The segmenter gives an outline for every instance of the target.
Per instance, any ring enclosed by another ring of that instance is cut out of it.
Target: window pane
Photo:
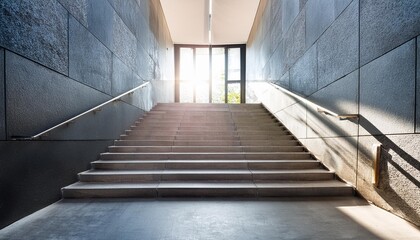
[[[193,67],[194,63],[193,54],[193,49],[191,48],[180,48],[180,94],[180,102],[183,103],[192,103],[193,101],[193,74],[194,76]]]
[[[228,103],[240,103],[240,83],[229,83],[228,86]]]
[[[195,82],[196,92],[196,102],[199,103],[209,103],[209,48],[196,48],[196,58],[195,79],[194,77]]]
[[[180,81],[179,92],[180,90],[180,102],[183,103],[193,103],[193,84],[190,82],[192,81]]]
[[[223,48],[213,48],[212,51],[212,102],[215,103],[225,103],[225,49]]]
[[[194,62],[193,55],[193,49],[191,48],[180,48],[180,80],[192,80],[194,72],[193,71]]]
[[[241,57],[240,52],[240,48],[229,48],[228,51],[228,80],[240,80],[241,65],[240,63]]]

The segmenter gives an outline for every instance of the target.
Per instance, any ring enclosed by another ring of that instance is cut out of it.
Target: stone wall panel
[[[413,40],[373,61],[361,68],[360,93],[361,134],[384,134],[407,133],[413,133],[415,118],[414,114],[415,108],[415,41]]]
[[[69,21],[70,25],[69,52],[69,70],[70,68],[69,76],[77,81],[83,83],[107,94],[111,94],[112,66],[112,52],[107,48],[85,28],[71,16]]]
[[[358,1],[353,1],[350,5],[321,37],[318,41],[318,75],[319,73],[318,86],[319,89],[342,77],[358,68],[358,55],[359,51],[358,36]]]
[[[360,0],[360,34],[361,64],[363,65],[380,56],[410,39],[420,34],[420,1],[416,0],[395,1],[381,0],[376,1],[364,0]]]
[[[7,49],[18,53],[63,74],[68,74],[68,27],[67,22],[68,14],[64,7],[55,0],[24,0],[20,1],[0,1],[0,45]]]

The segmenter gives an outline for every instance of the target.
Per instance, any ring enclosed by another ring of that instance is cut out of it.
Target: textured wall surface
[[[89,167],[87,163],[95,160],[102,151],[140,116],[159,102],[174,102],[174,64],[173,45],[159,0],[22,0],[20,1],[0,1],[0,172],[0,192],[5,193],[0,200],[0,228],[60,198],[60,188],[76,180],[77,173]],[[49,141],[11,141],[15,136],[31,136],[38,133],[146,82],[151,81],[148,86],[121,100],[108,105],[98,112],[87,115],[74,123],[56,130],[44,138]],[[51,179],[60,179],[52,184]]]
[[[301,1],[297,0],[262,0],[247,45],[247,102],[262,102],[327,166],[336,171],[339,176],[356,187],[359,193],[372,202],[420,226],[420,157],[418,148],[420,123],[420,92],[419,88],[420,64],[419,36],[420,32],[420,1],[412,0],[403,1],[339,0],[324,1],[318,0]],[[272,83],[279,85],[303,96],[309,100],[339,114],[360,114],[360,119],[356,121],[340,121],[333,117],[319,114],[315,108],[276,89]],[[371,184],[373,161],[372,144],[382,144],[382,156],[380,166],[380,181],[378,189]]]
[[[5,75],[4,62],[4,58],[5,52],[3,48],[0,48],[0,100],[0,140],[4,140],[6,139],[6,135],[5,116],[5,106],[4,102],[5,96],[4,87],[5,81],[4,77]]]
[[[0,196],[0,228],[1,228],[27,215],[56,201],[61,198],[61,188],[72,183],[77,181],[77,173],[86,170],[92,160],[97,158],[99,153],[105,151],[107,146],[114,142],[109,140],[96,141],[34,141],[30,142],[22,141],[0,141],[0,189],[2,193]]]

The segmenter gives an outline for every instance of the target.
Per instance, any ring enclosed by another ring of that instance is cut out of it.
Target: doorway
[[[175,95],[175,102],[188,103],[245,103],[245,57],[246,46],[244,45],[203,46],[199,45],[175,45],[175,70],[176,74]]]

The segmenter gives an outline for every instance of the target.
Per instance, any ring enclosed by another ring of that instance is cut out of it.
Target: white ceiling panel
[[[162,7],[164,12],[173,41],[177,44],[209,44],[208,32],[209,20],[208,16],[209,10],[209,0],[161,0]],[[213,0],[212,19],[212,44],[235,44],[246,43],[253,23],[258,6],[260,0]]]
[[[201,44],[207,42],[208,42],[208,5],[208,0],[161,0],[161,3],[171,35],[172,39],[175,43]]]
[[[212,34],[212,41],[217,44],[230,44],[245,43],[248,39],[259,3],[259,0],[213,0]]]

